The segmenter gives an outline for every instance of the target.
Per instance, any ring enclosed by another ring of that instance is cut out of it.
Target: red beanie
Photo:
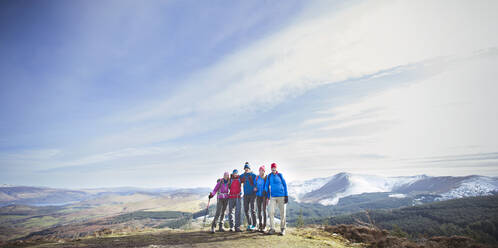
[[[274,168],[277,168],[277,164],[276,163],[272,163],[271,166],[272,170]]]

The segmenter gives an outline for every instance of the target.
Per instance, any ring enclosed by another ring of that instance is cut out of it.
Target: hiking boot
[[[249,226],[251,225],[247,226],[246,231],[251,231],[251,226]]]
[[[220,226],[218,232],[225,232],[225,229],[224,231],[223,227]]]
[[[215,228],[213,225],[211,228],[211,233],[214,234],[215,232]]]
[[[234,232],[234,229],[232,228],[229,229],[230,232]]]
[[[272,235],[275,234],[275,230],[274,229],[270,229],[267,233],[268,235]]]
[[[244,232],[239,228],[235,228],[235,232]]]
[[[281,231],[280,235],[283,236],[285,235],[285,229],[281,229]]]

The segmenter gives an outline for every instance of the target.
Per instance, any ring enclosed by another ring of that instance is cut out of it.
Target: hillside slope
[[[498,195],[488,196],[474,197],[450,200],[391,210],[376,210],[359,212],[354,214],[330,217],[326,219],[328,224],[334,225],[343,224],[347,224],[370,223],[383,229],[401,231],[413,238],[437,236],[444,236],[461,235],[473,238],[477,241],[489,244],[498,245]]]

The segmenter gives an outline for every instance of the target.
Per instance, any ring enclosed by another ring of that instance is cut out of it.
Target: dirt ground
[[[268,235],[257,232],[246,232],[240,233],[228,232],[211,234],[206,231],[194,230],[196,231],[178,231],[170,230],[151,233],[134,234],[119,236],[112,236],[96,238],[87,238],[76,240],[63,242],[38,244],[24,247],[56,247],[60,248],[67,247],[90,247],[94,248],[109,247],[146,247],[150,248],[175,247],[283,247],[287,248],[292,247],[364,247],[360,244],[351,244],[339,236],[333,235],[322,230],[311,228],[305,229],[290,229],[286,236],[274,235]]]

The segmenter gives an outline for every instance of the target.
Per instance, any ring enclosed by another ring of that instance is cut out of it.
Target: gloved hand
[[[288,196],[285,196],[284,199],[284,203],[287,204],[288,202]]]
[[[210,199],[214,197],[214,196],[211,192],[208,197]]]

